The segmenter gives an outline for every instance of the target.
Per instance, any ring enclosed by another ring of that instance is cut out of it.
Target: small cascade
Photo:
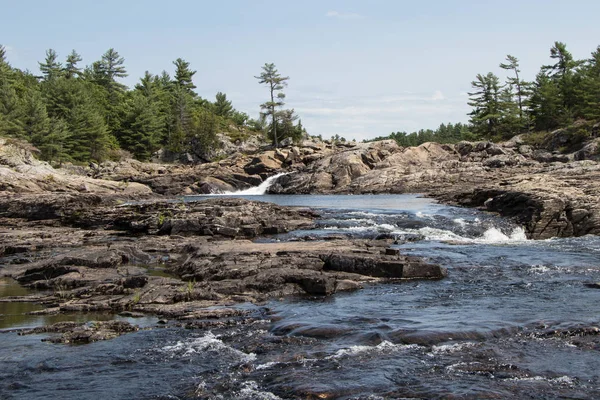
[[[246,196],[251,195],[264,195],[267,191],[278,178],[284,175],[287,175],[287,173],[280,173],[275,175],[268,178],[258,186],[243,190],[239,191],[227,192],[216,194],[219,195],[242,195]]]

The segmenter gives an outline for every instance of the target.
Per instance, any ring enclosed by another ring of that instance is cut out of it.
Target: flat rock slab
[[[313,227],[318,214],[306,208],[286,207],[240,199],[218,198],[189,203],[156,201],[118,206],[113,200],[84,195],[80,197],[71,194],[47,196],[36,200],[34,195],[0,200],[3,241],[0,254],[0,275],[13,278],[23,285],[44,291],[44,296],[27,296],[15,300],[40,302],[48,307],[38,313],[107,312],[151,313],[197,327],[224,323],[249,318],[234,311],[213,312],[206,308],[230,306],[242,302],[261,303],[268,299],[292,295],[328,296],[337,292],[360,289],[364,283],[408,279],[440,279],[447,273],[444,269],[418,258],[405,256],[391,246],[392,240],[354,240],[341,236],[324,241],[307,241],[258,243],[249,240],[257,236]],[[86,327],[68,327],[68,334],[57,341],[87,342],[115,336],[107,327],[99,333]],[[160,265],[162,273],[157,275],[151,272]]]

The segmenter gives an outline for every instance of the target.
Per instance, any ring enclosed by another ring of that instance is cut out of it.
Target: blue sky
[[[555,40],[564,41],[576,58],[586,58],[600,43],[600,1],[540,1],[534,0],[508,1],[402,1],[260,1],[149,1],[130,0],[28,1],[0,0],[0,43],[8,48],[8,60],[13,66],[36,72],[47,48],[54,48],[63,58],[74,48],[83,56],[85,65],[95,61],[112,46],[125,58],[129,77],[122,82],[132,87],[147,69],[152,73],[173,72],[172,61],[179,57],[188,61],[197,72],[194,79],[199,95],[212,100],[217,91],[225,92],[237,108],[255,117],[268,92],[255,79],[264,63],[274,62],[282,74],[291,77],[286,91],[288,106],[296,109],[309,133],[329,137],[335,134],[359,140],[387,134],[393,131],[434,128],[443,122],[467,122],[467,93],[476,74],[492,71],[504,77],[505,73],[497,67],[507,53],[519,57],[525,79],[533,79],[542,64],[549,63],[549,50]]]

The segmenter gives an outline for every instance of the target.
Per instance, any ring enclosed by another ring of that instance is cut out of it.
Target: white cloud
[[[332,96],[322,95],[318,101],[314,95],[305,93],[294,96],[295,100],[293,106],[302,119],[303,124],[311,134],[322,134],[325,138],[337,134],[349,139],[355,139],[360,140],[387,135],[391,132],[400,131],[406,131],[411,132],[420,129],[434,128],[442,122],[456,122],[463,121],[468,110],[464,98],[456,97],[445,97],[441,91],[436,91],[433,95],[424,93],[405,94],[399,93],[394,93],[366,96]]]
[[[357,13],[340,12],[336,11],[328,11],[325,15],[325,16],[330,18],[345,19],[359,19],[364,18],[363,16]]]
[[[444,100],[445,98],[444,94],[439,90],[435,91],[431,98],[434,101]]]

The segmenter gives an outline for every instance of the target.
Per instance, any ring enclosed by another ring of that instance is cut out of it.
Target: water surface
[[[594,329],[599,325],[600,291],[585,285],[600,280],[600,238],[592,237],[528,241],[521,228],[491,214],[441,205],[418,196],[393,195],[373,196],[252,196],[252,200],[273,201],[279,204],[316,207],[321,215],[316,230],[291,232],[268,240],[296,240],[305,235],[316,241],[331,235],[372,238],[382,236],[395,238],[401,251],[426,258],[449,269],[449,277],[440,281],[411,281],[369,286],[360,291],[323,298],[291,298],[270,302],[265,306],[241,305],[255,313],[256,323],[206,331],[169,328],[138,332],[109,341],[83,346],[53,345],[41,342],[39,336],[20,337],[13,333],[0,334],[0,398],[28,399],[35,398],[96,399],[100,392],[105,398],[176,399],[198,398],[217,399],[281,399],[330,398],[353,399],[421,398],[600,398],[600,337]]]

